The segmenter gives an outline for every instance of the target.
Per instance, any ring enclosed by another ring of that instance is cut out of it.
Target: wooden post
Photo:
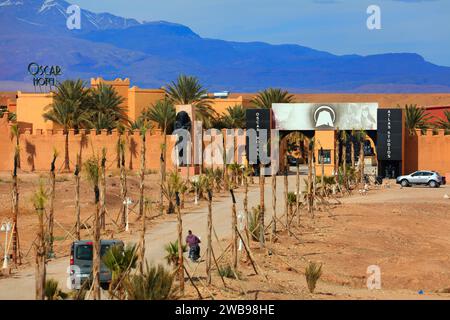
[[[180,287],[180,292],[183,297],[184,293],[184,278],[183,253],[182,224],[182,219],[180,205],[180,199],[179,194],[180,193],[176,192],[177,217],[178,235],[178,268]]]
[[[212,281],[211,273],[212,261],[212,207],[212,194],[211,190],[208,190],[208,207],[207,228],[207,243],[206,262],[207,284],[210,285]]]
[[[260,167],[259,177],[260,195],[260,213],[259,217],[260,229],[260,233],[259,238],[260,248],[263,249],[265,245],[265,237],[264,216],[265,212],[264,193],[264,166],[261,162]]]
[[[79,241],[81,238],[80,231],[81,227],[80,214],[80,177],[81,163],[81,159],[80,154],[77,154],[77,161],[74,173],[75,179],[75,203],[76,225],[76,237]]]
[[[232,198],[232,235],[231,233],[232,239],[232,261],[233,269],[237,271],[238,257],[238,241],[236,232],[237,228],[237,222],[236,203],[235,196],[232,188],[230,191]]]

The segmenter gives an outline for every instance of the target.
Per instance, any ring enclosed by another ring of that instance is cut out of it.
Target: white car
[[[401,185],[403,187],[407,187],[413,185],[427,185],[433,188],[439,187],[445,184],[445,178],[440,175],[438,172],[421,170],[422,171],[417,171],[409,175],[400,176],[396,178],[396,183]]]

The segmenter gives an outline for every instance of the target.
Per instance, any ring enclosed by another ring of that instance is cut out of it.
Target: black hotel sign
[[[402,146],[403,134],[402,109],[378,109],[377,120],[377,150],[378,160],[387,161],[402,161]]]

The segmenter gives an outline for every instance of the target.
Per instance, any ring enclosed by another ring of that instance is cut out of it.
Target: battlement
[[[415,134],[417,137],[421,137],[426,136],[426,137],[433,136],[450,136],[450,130],[440,129],[427,129],[425,130],[417,129],[415,130]]]
[[[102,78],[104,77],[99,77],[95,78],[91,78],[91,85],[92,87],[97,86],[102,83],[105,84],[113,86],[125,86],[129,87],[130,85],[130,79],[128,78],[123,79],[121,78],[117,78],[113,80],[106,80]]]

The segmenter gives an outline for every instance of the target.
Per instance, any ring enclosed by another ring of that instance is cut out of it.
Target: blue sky
[[[262,41],[275,44],[286,43],[294,43],[338,54],[351,54],[355,53],[364,55],[391,52],[414,52],[420,54],[433,63],[450,66],[450,0],[444,0],[94,0],[68,0],[84,8],[96,12],[109,12],[117,15],[149,21],[162,20],[184,24],[203,37],[239,41]],[[366,26],[368,16],[366,12],[368,5],[378,5],[381,9],[382,30],[368,30]]]

